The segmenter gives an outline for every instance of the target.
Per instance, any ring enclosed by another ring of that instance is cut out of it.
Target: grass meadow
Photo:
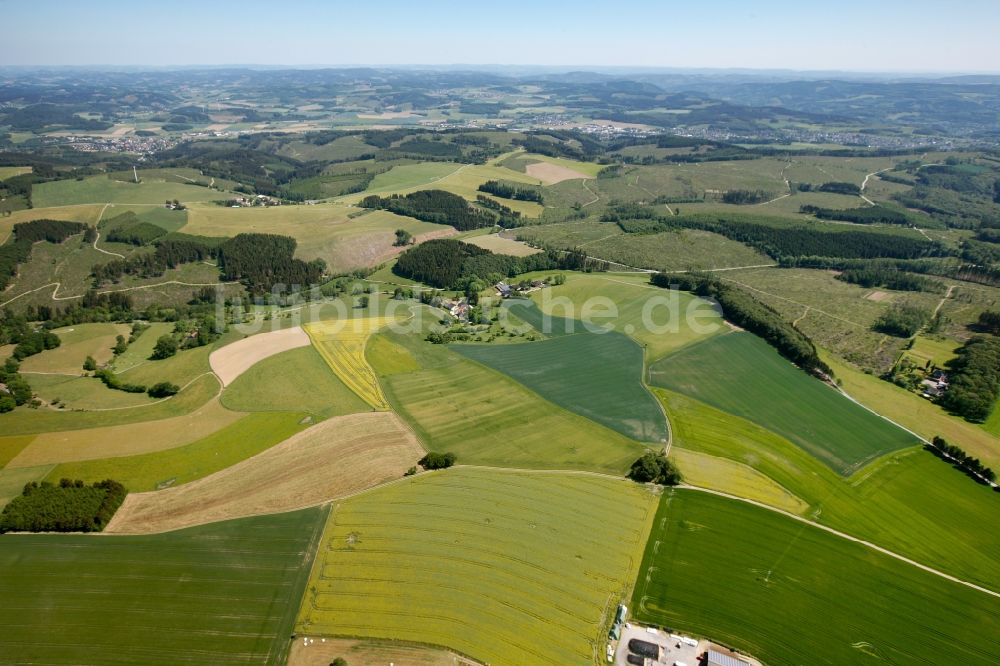
[[[774,263],[769,257],[743,244],[710,232],[695,230],[684,230],[650,234],[626,234],[616,224],[590,221],[560,223],[520,228],[513,232],[515,236],[541,246],[562,249],[583,249],[589,256],[630,266],[664,271],[703,270],[760,265]]]
[[[604,648],[604,633],[617,605],[628,597],[655,510],[655,497],[642,487],[626,481],[567,474],[510,472],[458,468],[425,474],[358,496],[335,506],[322,541],[296,627],[300,636],[333,635],[411,641],[448,647],[487,664],[593,664]]]
[[[328,510],[318,509],[213,524],[154,536],[22,535],[5,538],[0,554],[0,586],[5,590],[0,619],[6,630],[0,634],[0,655],[14,663],[76,664],[85,663],[118,664],[284,664],[295,614],[308,577],[309,565]]]
[[[258,362],[227,386],[221,397],[223,405],[232,410],[244,412],[274,411],[307,412],[316,422],[334,416],[368,411],[372,408],[336,376],[315,348],[306,347],[283,352]]]
[[[789,439],[839,473],[849,475],[880,456],[918,443],[917,438],[840,395],[832,388],[809,376],[782,358],[766,342],[748,333],[730,333],[686,348],[655,363],[650,369],[650,384],[689,395],[708,404],[759,424]]]
[[[942,658],[965,664],[992,664],[1000,660],[1000,644],[990,638],[1000,633],[1000,606],[993,597],[933,575],[872,550],[759,507],[690,490],[675,490],[663,495],[633,596],[633,612],[639,620],[712,638],[748,652],[767,664],[934,663]]]
[[[166,200],[176,199],[182,202],[202,202],[226,198],[226,193],[211,189],[181,182],[170,182],[152,179],[138,183],[116,180],[104,175],[87,177],[81,180],[70,179],[37,184],[32,189],[32,201],[37,208],[83,204],[107,203],[122,204],[144,204],[162,206]]]

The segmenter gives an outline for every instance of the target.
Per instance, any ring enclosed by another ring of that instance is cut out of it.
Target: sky
[[[385,65],[504,64],[513,65],[832,70],[879,72],[1000,72],[1000,0],[841,0],[834,2],[767,0],[610,0],[467,2],[435,0],[354,0],[350,2],[309,0],[172,0],[163,3],[140,0],[0,0],[0,18],[6,26],[0,45],[0,65],[129,65],[174,66],[235,64],[302,65]]]

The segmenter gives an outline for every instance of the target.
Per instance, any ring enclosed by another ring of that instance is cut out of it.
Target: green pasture
[[[507,375],[559,406],[603,425],[637,441],[665,443],[668,437],[667,425],[659,405],[642,383],[644,367],[642,348],[627,336],[616,332],[598,333],[582,332],[527,344],[498,346],[465,344],[453,346],[454,351]]]
[[[384,334],[389,341],[406,349],[419,369],[403,371],[396,362],[395,373],[381,376],[382,385],[395,410],[411,424],[427,450],[453,451],[462,463],[524,468],[594,470],[619,475],[646,449],[640,444],[594,422],[565,410],[501,373],[475,363],[450,350],[424,342],[413,335]],[[390,348],[371,346],[367,354],[377,372],[384,372],[387,364],[379,357],[388,351],[394,362],[400,355]]]
[[[314,549],[328,511],[318,508],[292,513],[230,521],[153,536],[21,535],[5,537],[0,552],[0,586],[5,590],[0,619],[6,630],[0,634],[0,654],[11,663],[81,664],[285,664],[295,613],[306,583]]]
[[[222,403],[228,408],[236,411],[251,412],[292,411],[309,413],[316,422],[334,416],[369,411],[369,406],[336,377],[314,347],[309,346],[280,353],[257,363],[245,372],[226,388],[222,396]]]
[[[215,190],[181,182],[169,182],[161,180],[143,180],[139,183],[116,180],[107,175],[88,176],[81,180],[69,179],[37,184],[33,187],[32,200],[36,207],[60,206],[78,204],[100,203],[164,205],[165,200],[177,199],[182,202],[209,201],[226,198],[226,194]]]
[[[335,505],[327,526],[297,623],[297,633],[307,636],[342,636],[411,641],[451,648],[488,664],[594,664],[596,654],[604,652],[605,632],[618,603],[626,601],[655,508],[655,496],[628,481],[557,473],[532,473],[458,468],[417,476]]]
[[[862,546],[773,512],[740,502],[688,490],[675,490],[663,496],[633,595],[633,613],[638,620],[708,637],[750,653],[767,664],[902,664],[935,663],[944,660],[968,664],[994,664],[1000,657],[1000,644],[988,637],[1000,634],[1000,604],[991,596],[941,578]]]
[[[784,359],[764,341],[750,333],[730,333],[690,346],[653,364],[650,369],[649,383],[691,396],[713,406],[759,424],[791,440],[839,473],[849,475],[881,455],[917,444],[915,437],[854,403],[817,379],[811,377]]]

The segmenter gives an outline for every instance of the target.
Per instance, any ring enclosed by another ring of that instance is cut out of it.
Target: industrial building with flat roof
[[[708,650],[706,665],[709,666],[749,666],[749,663],[740,659],[712,650]]]

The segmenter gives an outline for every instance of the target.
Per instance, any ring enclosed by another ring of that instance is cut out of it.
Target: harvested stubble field
[[[198,409],[190,413],[166,419],[145,421],[136,423],[58,432],[42,432],[14,459],[9,463],[9,467],[21,467],[118,457],[165,450],[182,446],[221,429],[237,421],[246,415],[225,409],[217,399],[213,399]]]
[[[1000,658],[1000,644],[990,638],[1000,631],[1000,605],[994,597],[938,577],[873,550],[769,510],[691,490],[673,490],[664,494],[634,592],[632,608],[638,620],[707,636],[748,652],[768,664],[931,663],[939,659],[929,655],[950,655],[945,659],[964,664],[995,664]]]
[[[655,509],[655,497],[642,487],[623,480],[564,473],[529,473],[454,467],[448,471],[423,474],[337,504],[331,515],[297,623],[297,634],[309,636],[346,636],[406,640],[448,647],[487,664],[592,664],[604,646],[603,631],[617,604],[628,594]]]
[[[333,418],[300,432],[282,443],[244,461],[196,481],[158,491],[129,495],[104,532],[132,534],[158,533],[201,524],[255,515],[278,513],[317,505],[401,477],[424,453],[413,435],[394,414],[387,412],[370,412]]]
[[[257,363],[276,354],[310,344],[310,339],[300,326],[259,334],[241,339],[212,352],[208,359],[212,370],[220,379],[224,387],[228,386],[251,367]]]
[[[308,323],[304,327],[313,344],[340,380],[372,407],[377,410],[388,410],[389,406],[375,373],[369,364],[365,355],[365,346],[370,335],[395,320],[385,316],[333,321]]]
[[[4,603],[0,609],[0,654],[4,662],[59,664],[201,664],[212,666],[231,664],[285,665],[288,641],[327,510],[315,508],[293,513],[231,521],[156,536],[20,535],[5,537],[0,554],[0,586],[4,591]]]

